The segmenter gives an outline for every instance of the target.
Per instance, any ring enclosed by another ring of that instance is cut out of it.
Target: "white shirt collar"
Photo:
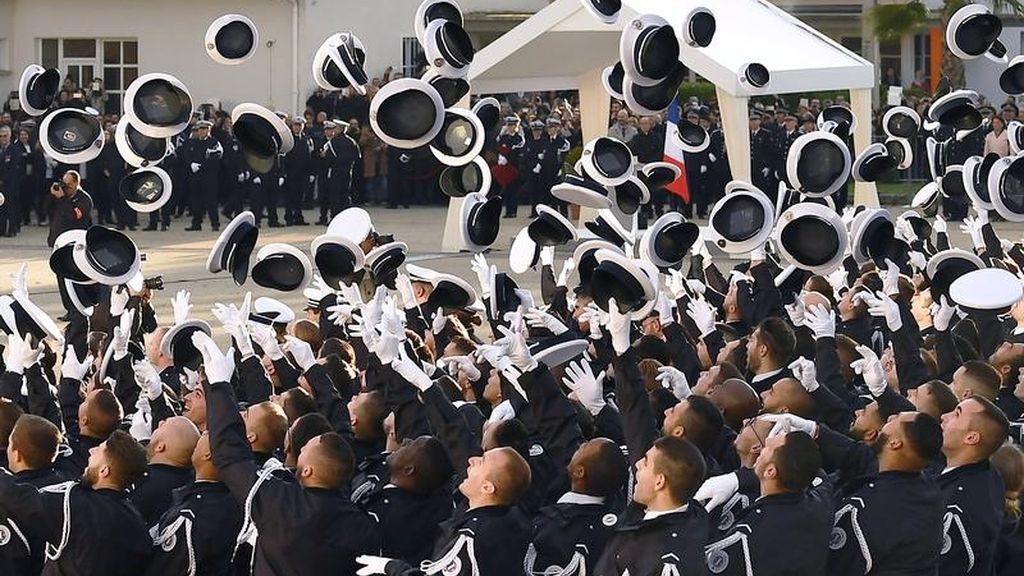
[[[1024,334],[1024,326],[1018,325],[1013,329],[1012,334],[1013,335],[1017,335]]]
[[[661,516],[681,512],[685,512],[688,508],[688,503],[678,508],[662,511],[646,511],[643,518],[644,521],[651,520]]]
[[[784,366],[773,371],[768,372],[752,376],[752,382],[758,382],[772,377],[782,372],[784,368]]]
[[[557,502],[559,504],[574,504],[578,505],[597,504],[603,504],[606,498],[602,497],[582,494],[570,491],[563,495]]]

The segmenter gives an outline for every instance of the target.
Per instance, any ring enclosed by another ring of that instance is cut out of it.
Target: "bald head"
[[[209,434],[205,432],[199,436],[191,457],[192,466],[195,472],[195,476],[196,480],[219,481],[219,473],[217,468],[214,463],[210,441]]]
[[[147,448],[150,464],[165,464],[180,468],[188,468],[191,464],[193,454],[200,437],[200,432],[194,423],[183,415],[163,420],[153,433]]]
[[[715,406],[720,410],[727,425],[734,430],[738,430],[746,419],[753,417],[760,411],[761,404],[760,399],[755,390],[743,380],[738,378],[728,378],[709,392],[708,397]]]
[[[813,399],[803,386],[795,378],[783,378],[778,381],[769,389],[763,392],[761,397],[764,411],[770,413],[789,413],[806,418],[812,418],[815,408],[815,403]]]

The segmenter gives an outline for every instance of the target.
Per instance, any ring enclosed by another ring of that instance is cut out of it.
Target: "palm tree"
[[[944,41],[940,68],[943,76],[949,78],[952,87],[961,87],[965,86],[964,70],[962,61],[950,52],[948,46]],[[991,4],[994,14],[1011,14],[1017,16],[1024,15],[1024,4],[1019,0],[992,0]],[[971,2],[964,0],[945,0],[942,15],[942,26],[944,31],[947,27],[950,17],[958,10]]]

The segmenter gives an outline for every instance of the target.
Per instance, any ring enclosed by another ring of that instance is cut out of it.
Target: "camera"
[[[164,289],[164,283],[162,275],[158,275],[153,277],[144,279],[144,287],[152,291]]]

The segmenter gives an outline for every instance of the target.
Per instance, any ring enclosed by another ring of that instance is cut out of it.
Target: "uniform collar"
[[[662,511],[645,511],[643,518],[644,521],[652,520],[659,517],[677,513],[686,512],[689,504],[685,504],[679,508]]]
[[[558,500],[557,504],[572,504],[579,505],[604,504],[605,498],[603,497],[587,495],[570,491],[565,494]]]
[[[769,372],[760,374],[754,375],[751,381],[754,382],[759,382],[773,377],[779,374],[783,371],[785,367],[781,367],[777,369]]]

